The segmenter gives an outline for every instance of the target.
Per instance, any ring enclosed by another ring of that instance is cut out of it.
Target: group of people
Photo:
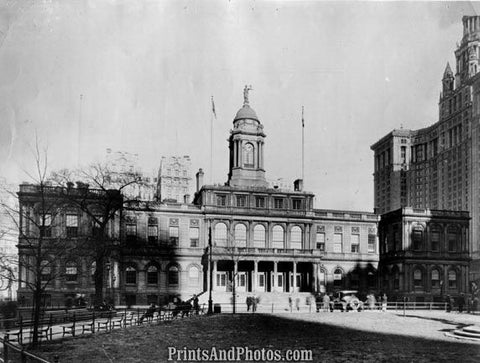
[[[335,299],[333,294],[324,294],[318,294],[315,298],[316,307],[316,311],[319,312],[320,310],[333,312],[335,308],[335,302],[341,303],[344,307],[344,311],[348,308],[348,304],[355,304],[355,306],[350,306],[350,308],[354,308],[360,310],[364,308],[365,305],[370,310],[377,310],[377,301],[381,301],[381,309],[384,313],[387,309],[388,298],[385,293],[377,299],[373,293],[368,294],[364,303],[354,295],[348,297],[344,297],[343,301],[339,298]]]
[[[254,312],[257,310],[257,304],[259,303],[259,299],[255,296],[249,296],[246,298],[247,312],[251,309],[253,313]]]

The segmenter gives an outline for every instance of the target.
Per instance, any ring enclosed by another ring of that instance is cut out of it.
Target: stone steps
[[[473,340],[478,341],[480,341],[480,326],[471,325],[463,328],[454,330],[452,333],[448,333],[448,335],[456,338]]]

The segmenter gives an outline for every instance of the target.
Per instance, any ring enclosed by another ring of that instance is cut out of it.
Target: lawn
[[[287,350],[301,349],[312,350],[313,362],[377,362],[381,361],[396,362],[480,362],[480,343],[459,341],[446,337],[443,332],[457,327],[459,323],[444,318],[408,316],[404,317],[391,313],[353,313],[285,314],[275,315],[251,314],[199,316],[153,325],[132,327],[105,333],[53,342],[43,346],[40,355],[52,361],[55,354],[59,355],[61,362],[167,362],[169,357],[169,349],[187,352],[184,348],[192,350],[199,348],[211,351],[213,346],[218,350],[234,347],[246,347],[251,350],[271,349],[280,351],[283,355]]]

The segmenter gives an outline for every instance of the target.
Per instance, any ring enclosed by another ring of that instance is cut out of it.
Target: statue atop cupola
[[[246,85],[243,91],[244,102],[242,107],[237,113],[234,119],[229,142],[230,156],[229,177],[228,184],[232,186],[256,186],[266,187],[268,184],[265,177],[263,149],[264,145],[264,140],[266,136],[263,132],[263,126],[255,112],[249,105],[249,91],[253,90],[252,86]]]

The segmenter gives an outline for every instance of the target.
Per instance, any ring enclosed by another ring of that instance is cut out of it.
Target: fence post
[[[24,349],[23,346],[20,353],[21,357],[21,362],[23,363],[27,363],[27,357],[24,353]]]
[[[140,325],[140,310],[137,306],[137,325]]]
[[[23,345],[23,320],[22,315],[20,315],[19,320],[20,329],[19,336],[19,344],[22,345]]]
[[[72,332],[72,336],[75,337],[76,321],[76,314],[74,311],[73,316]]]
[[[126,327],[127,321],[127,309],[125,306],[124,313],[124,327]]]
[[[92,321],[92,334],[96,333],[95,332],[95,310],[93,310]]]
[[[3,360],[4,362],[8,362],[9,361],[8,354],[8,347],[7,343],[8,339],[8,335],[6,335],[3,342]]]
[[[52,342],[53,336],[53,327],[52,314],[50,314],[49,325],[50,339]]]

